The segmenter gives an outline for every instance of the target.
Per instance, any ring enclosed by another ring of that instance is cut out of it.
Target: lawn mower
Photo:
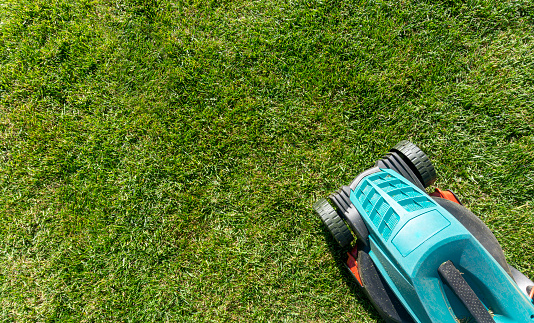
[[[371,168],[358,175],[349,186],[344,186],[329,196],[314,203],[313,208],[339,245],[348,250],[346,265],[350,273],[368,297],[382,318],[387,322],[438,322],[442,323],[471,322],[525,322],[534,323],[534,284],[529,278],[507,263],[502,249],[492,232],[478,217],[464,207],[452,191],[436,189],[430,195],[424,190],[436,180],[435,169],[426,154],[410,141],[401,141]]]

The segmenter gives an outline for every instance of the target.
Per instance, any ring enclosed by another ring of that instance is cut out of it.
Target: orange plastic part
[[[357,249],[355,246],[351,251],[347,253],[348,257],[347,261],[347,265],[355,277],[358,281],[361,287],[362,286],[363,286],[361,278],[359,273],[359,269],[357,261],[356,262],[357,256]]]
[[[444,191],[439,189],[440,188],[435,188],[435,190],[434,192],[429,194],[429,195],[446,199],[461,205],[461,203],[460,202],[452,192],[453,191],[448,190]]]

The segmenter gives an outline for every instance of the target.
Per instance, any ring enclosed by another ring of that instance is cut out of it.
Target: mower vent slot
[[[397,188],[393,185],[390,185],[390,183],[383,183],[385,184],[380,184],[379,186],[382,190],[386,192],[386,193],[396,189]]]
[[[368,180],[372,182],[402,206],[407,212],[412,212],[432,207],[436,205],[428,199],[425,195],[411,187],[399,179],[391,175],[384,172],[379,172],[368,177]],[[363,206],[366,198],[372,204],[365,208],[367,213],[369,213],[371,209],[377,202],[376,196],[378,193],[373,189],[371,185],[364,185],[358,199]]]
[[[405,194],[404,194],[402,190],[398,189],[397,189],[394,191],[389,193],[389,194],[394,200],[398,202],[399,201],[407,198],[408,196]]]
[[[420,205],[416,203],[415,203],[411,200],[405,200],[398,203],[402,206],[409,212],[414,212],[422,209],[424,208]]]
[[[372,186],[368,185],[363,188],[363,192],[366,196],[372,188]]]
[[[360,187],[356,192],[356,197],[362,206],[365,212],[379,233],[387,241],[390,237],[392,232],[398,223],[400,218],[376,190],[368,181],[364,181]],[[389,184],[381,177],[376,175],[372,177],[373,183],[382,182],[381,186],[388,186]],[[379,174],[384,177],[394,178],[387,174],[385,175]]]
[[[407,211],[411,212],[432,207],[436,205],[426,197],[417,191],[412,188],[407,188],[403,189],[396,189],[387,193]]]
[[[380,214],[383,215],[387,214],[386,213],[390,208],[390,206],[383,202],[383,199],[381,199],[379,209],[376,211]]]
[[[409,198],[399,201],[399,203],[406,211],[411,212],[412,212],[428,208],[433,207],[436,205],[427,198],[423,196],[418,196],[420,197]]]
[[[373,209],[373,205],[370,201],[366,199],[363,204],[364,209],[367,214],[371,213],[372,209]]]
[[[375,229],[387,242],[401,218],[381,195],[385,193],[388,195],[408,212],[412,212],[434,207],[436,206],[432,201],[420,192],[393,175],[385,172],[379,172],[371,175],[362,181],[355,193],[356,198]]]
[[[379,228],[379,231],[386,241],[388,240],[390,236],[392,231],[386,224],[386,222],[382,222]]]
[[[408,191],[407,190],[406,195],[408,195],[410,197],[416,197],[420,195],[419,193],[412,189]]]
[[[370,202],[372,205],[376,205],[378,203],[375,203],[379,200],[380,196],[374,189],[370,192],[372,192],[372,194],[369,198],[369,195],[368,198]]]
[[[384,218],[385,223],[387,224],[389,228],[393,229],[399,222],[400,218],[397,214],[393,213],[392,209],[390,208],[388,211],[388,212]]]
[[[379,227],[381,220],[381,219],[378,213],[374,212],[372,214],[372,220],[373,224],[377,227]]]

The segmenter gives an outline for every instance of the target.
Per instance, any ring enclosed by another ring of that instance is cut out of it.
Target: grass
[[[379,316],[343,270],[343,257],[311,210],[312,202],[342,185],[367,168],[399,140],[410,139],[428,153],[437,168],[439,188],[451,188],[491,228],[503,246],[509,262],[534,279],[534,208],[534,7],[530,1],[279,1],[179,1],[149,0],[123,1],[3,0],[0,11],[0,322],[293,321],[337,321],[376,322]]]

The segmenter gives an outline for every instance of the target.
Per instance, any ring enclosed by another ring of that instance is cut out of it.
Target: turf
[[[534,153],[534,5],[529,1],[279,1],[126,1],[4,0],[0,6],[0,322],[288,321],[335,321],[376,322],[378,315],[342,268],[343,257],[312,210],[312,202],[351,180],[400,140],[409,138],[429,154],[438,172],[437,186],[451,189],[489,225],[503,246],[509,262],[534,279]]]

